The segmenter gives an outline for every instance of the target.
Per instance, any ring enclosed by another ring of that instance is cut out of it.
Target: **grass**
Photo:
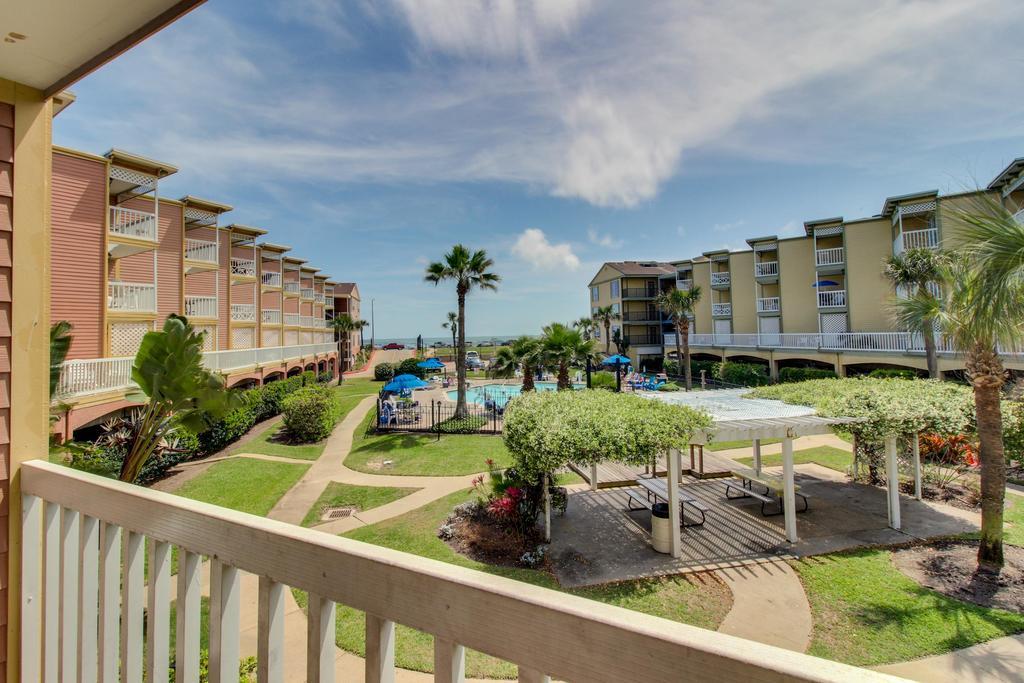
[[[852,463],[852,453],[829,446],[821,446],[812,448],[794,451],[794,464],[804,464],[813,463],[842,472],[846,472]],[[762,465],[767,467],[782,466],[782,457],[780,453],[770,455],[762,455]],[[737,461],[750,467],[753,463],[753,457],[736,459]]]
[[[745,448],[752,448],[753,444],[752,440],[740,440],[738,441],[727,441],[713,442],[705,446],[706,449],[712,451],[718,451]],[[781,443],[781,439],[761,439],[761,446],[773,444]]]
[[[184,497],[265,517],[277,502],[306,472],[308,465],[266,461],[249,458],[236,458],[215,463],[203,473],[183,484],[175,493]]]
[[[367,432],[375,416],[371,410],[357,429],[353,439],[353,447],[344,464],[354,470],[377,474],[453,476],[484,472],[487,468],[485,460],[492,459],[500,467],[511,465],[511,459],[500,436],[486,435],[443,435],[396,433],[378,435]],[[392,464],[386,468],[382,467],[385,460],[390,460]]]
[[[287,441],[287,431],[282,424],[270,427],[254,438],[241,444],[233,449],[231,453],[248,453],[261,454],[305,460],[315,460],[319,458],[323,450],[325,441],[308,444],[292,444]]]
[[[862,549],[856,551],[823,556],[792,563],[800,575],[811,607],[814,625],[809,654],[861,666],[869,666],[908,660],[962,648],[999,637],[1024,631],[1024,615],[982,607],[952,599],[920,586],[893,566],[888,549]]]
[[[384,505],[399,499],[419,490],[415,488],[363,486],[335,482],[331,482],[317,500],[306,515],[302,522],[302,526],[309,527],[319,522],[324,508],[341,506],[354,507],[358,511],[364,511]]]
[[[732,604],[727,589],[714,590],[684,577],[669,577],[657,579],[630,581],[569,592],[590,599],[710,629],[717,628]],[[404,515],[344,534],[350,538],[558,590],[558,586],[551,576],[541,571],[485,565],[458,554],[435,536],[438,526],[454,506],[471,496],[462,490]],[[400,667],[431,672],[433,663],[433,640],[430,635],[400,626],[396,633],[396,662]],[[340,605],[338,609],[336,640],[339,647],[361,655],[365,653],[365,631],[363,613]],[[466,677],[515,678],[516,672],[514,665],[468,650],[466,661]]]

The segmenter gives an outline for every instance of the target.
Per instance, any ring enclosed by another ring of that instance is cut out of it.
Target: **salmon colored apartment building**
[[[612,330],[629,342],[629,350],[638,368],[659,369],[665,356],[676,356],[674,327],[658,309],[655,298],[664,290],[700,287],[702,296],[691,319],[690,344],[693,357],[767,363],[773,378],[785,366],[813,366],[833,369],[840,375],[883,367],[926,369],[922,338],[895,326],[889,304],[898,294],[884,273],[886,259],[912,248],[956,250],[957,237],[952,214],[978,209],[978,200],[999,202],[1024,223],[1024,158],[1015,159],[982,190],[945,195],[933,190],[885,198],[879,215],[848,220],[841,216],[805,221],[803,234],[796,236],[765,235],[746,239],[747,249],[715,250],[683,260],[605,262],[589,284],[590,312],[611,305],[616,317]],[[939,367],[942,372],[963,370],[963,361],[940,339]],[[1007,368],[1024,370],[1021,357],[1007,358]],[[606,333],[600,327],[595,332],[599,339]]]
[[[305,261],[290,255],[290,247],[264,240],[267,230],[224,220],[232,206],[190,195],[175,199],[161,195],[161,183],[179,170],[170,164],[114,149],[101,156],[54,146],[51,161],[51,195],[50,320],[71,322],[73,339],[55,400],[62,406],[57,430],[64,438],[132,405],[131,363],[145,333],[160,328],[169,314],[185,315],[205,336],[205,364],[223,374],[229,386],[260,384],[308,370],[335,375],[347,367],[337,359],[338,346],[331,324],[336,302],[335,282]],[[356,288],[345,288],[344,298]]]

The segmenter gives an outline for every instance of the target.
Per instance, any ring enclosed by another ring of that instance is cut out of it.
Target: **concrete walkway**
[[[733,605],[718,630],[724,633],[798,652],[805,652],[810,642],[812,619],[810,608],[800,580],[796,572],[786,562],[767,562],[720,570],[715,573],[728,585],[733,595]]]
[[[876,668],[880,671],[912,680],[933,683],[1014,683],[1024,680],[1024,633],[994,640],[974,646],[948,653]]]

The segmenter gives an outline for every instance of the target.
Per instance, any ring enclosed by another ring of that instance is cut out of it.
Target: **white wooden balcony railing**
[[[261,319],[263,324],[268,325],[280,325],[282,320],[282,315],[280,310],[276,309],[263,309],[261,313]]]
[[[186,238],[185,243],[185,259],[192,261],[217,265],[218,261],[218,252],[217,243],[213,241],[202,240]]]
[[[328,296],[325,300],[324,305],[326,310],[334,310],[334,301],[333,297]]]
[[[778,261],[766,261],[755,263],[755,277],[771,277],[778,276],[779,271],[778,268]]]
[[[923,248],[936,249],[939,245],[938,228],[927,228],[916,230],[906,231],[899,235],[894,242],[894,253],[898,255],[906,250],[917,248]]]
[[[313,288],[306,288],[304,287],[300,289],[300,294],[302,299],[313,300],[314,298],[314,292]]]
[[[710,281],[712,286],[720,286],[725,287],[730,286],[731,281],[730,272],[712,272],[710,276]]]
[[[821,267],[839,265],[843,264],[844,260],[844,251],[843,247],[835,247],[831,248],[817,249],[815,253],[815,261],[817,267]]]
[[[218,318],[218,304],[216,296],[199,296],[187,295],[185,298],[185,317]]]
[[[731,303],[712,303],[712,316],[729,316],[732,314]]]
[[[239,322],[256,322],[256,308],[254,304],[231,303],[231,320]]]
[[[280,288],[282,285],[282,277],[281,273],[275,272],[265,272],[261,274],[262,285],[267,287]]]
[[[211,681],[238,680],[243,573],[258,577],[255,634],[259,681],[284,681],[284,657],[297,656],[306,681],[335,681],[335,607],[341,604],[364,614],[366,634],[365,681],[395,681],[395,637],[398,624],[433,636],[435,681],[462,681],[467,648],[513,663],[520,681],[564,680],[600,683],[629,680],[669,681],[771,680],[875,683],[894,680],[886,675],[671,621],[541,587],[109,479],[35,459],[21,465],[21,596],[20,643],[21,681],[90,680],[167,681],[172,654],[179,680],[199,681],[203,560],[210,559],[209,670]],[[285,644],[285,592],[292,589],[308,594],[306,635],[297,653]],[[175,584],[176,636],[171,650],[172,580]],[[173,551],[177,552],[177,575],[172,577]]]
[[[119,281],[110,281],[108,285],[108,310],[119,312],[156,312],[156,285],[148,283],[135,283]]]
[[[690,334],[690,346],[772,347],[802,350],[849,351],[888,353],[924,353],[923,342],[919,335],[902,332],[846,332],[842,333],[776,333],[754,334]],[[940,339],[936,342],[940,353],[952,354],[955,350],[948,341]],[[675,342],[674,335],[668,333],[665,337],[666,350],[671,350]],[[1006,355],[1023,355],[1018,353]]]
[[[121,207],[111,206],[110,213],[109,234],[113,236],[130,238],[155,242],[157,241],[157,225],[156,216],[152,213]]]
[[[846,306],[846,289],[834,290],[817,291],[818,308],[834,308]]]
[[[289,313],[285,313],[283,317],[284,319],[284,324],[290,326],[299,326],[301,322],[302,317],[298,314]]]
[[[325,303],[325,295],[321,292],[316,292],[314,300],[316,304],[321,304],[321,305]]]
[[[285,281],[283,284],[283,289],[285,293],[290,294],[299,294],[300,290],[300,284],[297,282],[291,282]]]
[[[689,291],[692,287],[693,283],[692,279],[676,279],[676,288],[683,291]]]
[[[246,277],[256,277],[256,265],[254,259],[248,259],[233,257],[231,259],[231,274],[235,276]]]
[[[757,313],[776,313],[780,311],[781,302],[780,301],[780,297],[758,297],[756,303]]]

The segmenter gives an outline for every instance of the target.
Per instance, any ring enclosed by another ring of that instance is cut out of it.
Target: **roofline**
[[[283,253],[291,250],[291,246],[277,244],[268,242],[262,242],[256,245],[265,250],[278,252],[283,254]]]
[[[113,163],[119,165],[123,164],[140,168],[152,171],[156,177],[161,178],[177,173],[179,169],[174,165],[139,155],[134,154],[117,148],[110,148],[103,156],[108,159]]]
[[[753,246],[753,244],[760,242],[767,242],[772,241],[776,242],[780,240],[777,235],[769,235],[767,236],[762,236],[750,238],[745,240],[748,245]]]
[[[884,201],[881,216],[886,217],[891,214],[891,205],[900,202],[912,199],[930,197],[938,197],[940,191],[935,189],[933,190],[923,191],[887,197]]]
[[[1017,157],[1008,164],[1003,170],[998,173],[988,185],[986,189],[993,190],[998,190],[1010,180],[1018,175],[1024,168],[1024,157]]]
[[[293,256],[286,256],[281,260],[297,264],[302,264],[307,263],[307,259],[301,259],[297,257]]]
[[[55,117],[76,101],[77,97],[75,93],[69,90],[64,91],[53,95],[53,104],[52,117]]]
[[[234,232],[238,232],[255,238],[267,234],[268,231],[260,228],[237,223],[233,223],[224,227]]]
[[[191,195],[185,195],[178,200],[183,204],[216,213],[223,213],[233,210],[233,206],[198,197]]]

